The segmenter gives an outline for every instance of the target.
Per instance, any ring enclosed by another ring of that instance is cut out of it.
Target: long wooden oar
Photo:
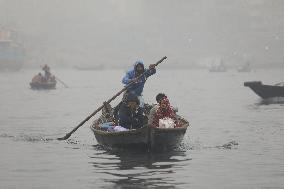
[[[57,77],[54,78],[59,81],[61,83],[67,88],[69,88],[66,84]]]
[[[65,140],[69,138],[73,133],[87,121],[101,110],[103,109],[104,105],[104,104],[100,106],[100,107],[87,117],[81,122],[80,121],[79,125],[74,128],[71,132],[67,133],[64,137],[58,138],[56,139],[61,140]],[[108,104],[122,93],[130,87],[128,86],[130,86],[145,75],[145,71],[144,73],[135,79],[135,81],[133,81],[127,85],[121,90],[116,94],[108,100],[105,102]],[[158,61],[155,65],[155,67],[165,60],[167,58],[166,56],[164,57]]]

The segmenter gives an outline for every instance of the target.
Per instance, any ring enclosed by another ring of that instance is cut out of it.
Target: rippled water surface
[[[43,91],[36,91],[29,89],[28,83],[37,70],[25,70],[13,73],[0,73],[0,151],[0,188],[7,189],[22,188],[20,189],[76,188],[284,188],[284,104],[280,102],[262,102],[250,89],[243,86],[243,81],[260,80],[267,84],[277,83],[283,80],[284,70],[260,70],[250,73],[239,73],[232,71],[225,73],[210,73],[205,70],[160,70],[148,80],[144,90],[144,97],[147,102],[154,103],[155,95],[161,91],[167,94],[173,106],[178,107],[180,115],[189,120],[190,125],[180,149],[165,153],[150,153],[135,151],[106,151],[99,146],[89,128],[90,121],[80,128],[66,141],[57,141],[56,137],[61,137],[78,125],[81,121],[122,88],[120,81],[123,74],[123,70],[101,71],[52,70],[56,75],[70,87],[66,88],[58,83],[57,90]],[[121,97],[112,102],[112,106],[118,103]]]

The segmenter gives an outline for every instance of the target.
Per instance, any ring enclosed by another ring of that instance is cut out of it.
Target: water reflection
[[[263,105],[278,104],[284,104],[284,97],[273,97],[275,98],[262,99],[261,98],[257,104],[256,102],[256,105],[260,105],[258,106]]]
[[[113,185],[109,188],[150,188],[154,187],[171,188],[175,188],[186,183],[176,181],[176,177],[175,173],[179,170],[184,168],[186,164],[190,163],[190,160],[184,151],[175,151],[159,153],[144,152],[138,151],[129,151],[125,150],[121,151],[106,151],[102,150],[98,151],[98,146],[93,146],[96,148],[96,152],[91,158],[90,164],[94,167],[94,171],[102,177],[104,183],[109,183]]]

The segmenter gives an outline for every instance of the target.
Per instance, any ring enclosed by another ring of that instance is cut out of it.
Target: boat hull
[[[138,147],[143,148],[147,148],[148,142],[148,128],[144,127],[140,129],[130,131],[114,132],[110,132],[102,131],[97,129],[96,130],[94,126],[91,126],[91,129],[94,133],[96,139],[99,144],[110,148],[134,148]]]
[[[184,127],[180,128],[171,128],[167,129],[163,128],[155,128],[150,130],[150,135],[151,137],[149,143],[150,146],[149,147],[154,150],[157,151],[161,150],[162,151],[166,150],[173,149],[179,146],[183,139],[187,127]]]
[[[31,89],[39,90],[44,89],[55,89],[56,87],[56,81],[54,82],[39,83],[35,83],[31,82],[30,85]]]
[[[251,82],[245,82],[244,85],[245,86],[250,88],[259,96],[264,99],[267,99],[277,97],[284,97],[284,88],[283,86],[267,85],[263,85],[261,81],[253,81]]]
[[[98,143],[103,146],[107,148],[111,148],[144,149],[158,151],[163,150],[161,151],[173,149],[179,146],[185,134],[188,127],[188,122],[184,121],[183,126],[178,128],[155,128],[147,126],[147,125],[142,128],[134,130],[117,132],[110,132],[99,130],[94,124],[90,127],[93,132]]]

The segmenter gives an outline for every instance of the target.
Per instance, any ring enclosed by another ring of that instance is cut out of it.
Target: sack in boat
[[[173,119],[171,118],[165,117],[167,118],[159,119],[159,128],[174,128],[175,127],[175,123]]]
[[[110,123],[106,123],[102,124],[101,129],[106,131],[109,132],[116,132],[127,131],[130,129],[127,129],[121,126],[115,126],[113,122],[108,122]]]
[[[126,131],[130,130],[121,126],[115,126],[114,129],[115,132]]]

